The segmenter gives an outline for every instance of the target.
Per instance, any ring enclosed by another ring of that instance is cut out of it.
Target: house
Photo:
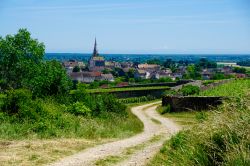
[[[205,80],[210,80],[212,78],[213,74],[211,72],[207,71],[204,71],[200,74],[202,75],[202,79]]]
[[[121,62],[120,64],[122,68],[132,68],[134,64],[132,63],[134,62]]]
[[[174,72],[176,73],[172,73],[171,76],[176,79],[176,78],[180,79],[184,76],[183,75],[182,73]]]
[[[70,72],[70,77],[72,80],[86,83],[91,83],[95,81],[96,80],[100,80],[101,78],[101,72],[72,72],[71,74]]]
[[[153,64],[149,64],[145,63],[147,64],[138,64],[138,69],[140,70],[144,70],[150,72],[159,71],[160,69],[160,65]]]
[[[80,66],[79,65],[80,62],[78,62],[75,60],[68,60],[70,61],[65,61],[62,63],[63,67],[67,70],[66,71],[68,74],[72,72],[74,67],[76,66]]]
[[[158,79],[167,77],[171,77],[172,71],[170,70],[159,70],[161,71],[157,71],[153,73],[151,78]]]
[[[114,76],[111,74],[101,74],[100,80],[105,81],[115,82],[114,81]]]
[[[151,73],[145,70],[141,70],[137,69],[135,73],[135,78],[148,79],[149,79],[151,74],[149,74]]]

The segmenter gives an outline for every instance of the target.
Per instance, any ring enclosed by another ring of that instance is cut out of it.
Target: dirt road
[[[148,104],[132,108],[132,112],[143,122],[144,126],[144,131],[141,133],[132,137],[114,142],[108,143],[91,148],[85,150],[79,153],[65,158],[55,163],[51,164],[53,166],[80,166],[103,165],[102,160],[108,165],[117,165],[130,166],[128,165],[139,166],[144,165],[155,155],[162,145],[164,141],[168,139],[172,135],[179,131],[180,127],[170,120],[162,117],[155,111],[156,107],[161,103],[156,101],[156,103]],[[106,159],[112,158],[110,157],[116,158],[116,161],[112,163],[107,164]]]

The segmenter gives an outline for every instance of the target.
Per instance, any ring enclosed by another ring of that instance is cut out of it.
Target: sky
[[[15,34],[19,28],[26,28],[31,32],[32,36],[45,44],[46,48],[46,52],[84,53],[91,53],[93,49],[94,38],[97,37],[98,48],[100,53],[145,53],[149,54],[154,53],[164,54],[169,53],[216,54],[250,54],[250,0],[0,0],[0,36],[4,37],[8,34]]]

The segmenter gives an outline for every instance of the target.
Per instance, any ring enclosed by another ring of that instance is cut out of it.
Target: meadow
[[[154,157],[148,165],[150,166],[165,165],[237,165],[242,166],[250,164],[249,153],[250,123],[250,82],[249,78],[244,80],[236,80],[231,82],[200,93],[199,95],[216,96],[218,95],[223,96],[229,96],[233,97],[223,103],[222,105],[206,114],[208,115],[193,116],[194,112],[186,113],[164,115],[175,120],[185,120],[186,117],[190,117],[199,120],[191,124],[185,129],[174,136],[170,140],[165,142],[159,153]],[[181,122],[180,125],[187,125]]]

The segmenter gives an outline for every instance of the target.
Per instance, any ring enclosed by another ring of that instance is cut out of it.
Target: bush
[[[197,86],[189,85],[187,85],[183,87],[182,88],[180,91],[182,94],[183,95],[185,96],[197,94],[200,92],[200,88]]]
[[[171,111],[171,106],[169,104],[166,106],[161,106],[157,109],[159,113],[163,115],[163,114],[168,113]]]
[[[9,114],[15,114],[19,113],[19,111],[23,108],[27,106],[31,103],[32,99],[32,95],[30,91],[25,89],[18,89],[16,90],[10,90],[6,92],[6,96],[5,98],[3,94],[2,97],[2,105],[3,111],[4,111]]]
[[[79,102],[77,102],[73,104],[70,106],[71,107],[67,109],[67,111],[76,115],[91,116],[92,111],[87,107],[83,104],[85,103]]]

